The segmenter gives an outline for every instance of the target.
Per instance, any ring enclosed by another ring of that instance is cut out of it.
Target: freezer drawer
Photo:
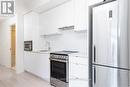
[[[129,72],[128,70],[124,70],[113,68],[106,67],[93,65],[93,87],[129,87],[129,80],[128,76]]]

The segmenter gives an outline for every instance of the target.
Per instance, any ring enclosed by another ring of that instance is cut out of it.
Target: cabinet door
[[[57,25],[59,21],[58,22],[58,17],[59,15],[55,13],[57,12],[52,10],[54,9],[51,10],[40,15],[40,19],[41,17],[40,22],[40,31],[41,33],[39,34],[44,35],[48,35],[60,33],[59,32]]]
[[[71,57],[70,59],[69,57],[69,79],[70,83],[69,81],[69,87],[88,87],[88,59],[86,58],[75,57]]]
[[[88,66],[81,65],[79,64],[75,64],[71,63],[70,66],[70,75],[84,80],[88,80]],[[71,79],[71,78],[70,77],[70,79]]]
[[[89,27],[89,6],[91,6],[91,5],[99,3],[105,1],[103,0],[74,0],[74,12],[75,10],[74,14],[75,16],[74,21],[75,27],[75,31],[87,30]]]
[[[32,54],[34,53],[28,52],[25,51],[24,54],[24,69],[29,72],[34,73],[35,62],[34,58],[35,60],[35,55]]]
[[[32,36],[33,32],[33,27],[32,26],[33,22],[32,15],[33,14],[29,13],[25,15],[24,16],[24,39],[25,41],[30,40],[34,39],[33,38],[33,34]]]
[[[74,5],[73,1],[69,1],[61,5],[46,12],[41,14],[40,17],[41,19],[40,20],[41,24],[40,25],[41,35],[48,35],[60,33],[59,28],[66,27],[66,26],[70,26],[74,25],[74,7],[73,3]]]
[[[50,82],[50,65],[49,54],[47,53],[43,54],[39,54],[39,57],[40,59],[38,63],[40,64],[38,64],[40,68],[39,69],[40,72],[39,75],[42,75],[42,78],[47,81]]]
[[[70,81],[69,86],[70,87],[88,87],[88,81],[84,80],[83,80],[79,78],[80,79],[74,79]]]
[[[43,54],[37,53],[28,52],[24,52],[24,69],[29,72],[40,77],[49,82],[50,80],[50,67],[49,54],[47,53]]]
[[[41,39],[39,33],[39,14],[35,12],[31,12],[25,15],[24,16],[24,41],[32,40],[33,42],[33,50],[36,50],[41,49],[42,45],[41,47]]]
[[[41,45],[40,41],[39,28],[39,14],[35,12],[30,13],[32,14],[32,26],[31,24],[32,28],[29,30],[32,30],[32,34],[33,46],[33,50],[39,50],[40,48],[40,43]]]
[[[74,9],[75,13],[74,11],[75,15],[74,13],[75,17],[74,19],[75,21],[75,30],[78,31],[83,30],[87,30],[88,28],[88,11],[87,0],[74,0]]]
[[[70,73],[70,77],[73,76],[77,77],[77,78],[82,78],[82,79],[88,80],[88,59],[87,58],[80,58],[80,57],[71,57],[69,58],[69,73]],[[81,73],[80,71],[82,71]],[[70,79],[72,79],[70,78]]]
[[[86,57],[80,57],[78,56],[74,57],[76,56],[71,56],[69,59],[70,63],[81,64],[79,65],[84,65],[88,66],[89,62],[88,64],[88,58]]]
[[[59,20],[58,24],[58,28],[67,27],[65,26],[70,26],[74,25],[74,5],[73,0],[69,1],[66,3],[60,6],[55,9],[57,13],[56,13],[58,17],[56,18]]]

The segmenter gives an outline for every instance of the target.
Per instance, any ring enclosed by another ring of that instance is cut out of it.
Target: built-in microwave
[[[32,51],[33,49],[33,41],[24,41],[24,51]]]

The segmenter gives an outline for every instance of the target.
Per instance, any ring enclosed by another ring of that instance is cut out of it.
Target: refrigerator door
[[[93,87],[129,87],[128,84],[129,81],[127,77],[128,77],[128,71],[127,70],[123,70],[119,69],[106,67],[100,66],[93,66],[93,72],[94,70],[93,75]]]
[[[118,57],[118,5],[117,1],[114,1],[103,5],[97,6],[93,8],[93,23],[92,21],[93,25],[92,25],[93,27],[93,63],[104,65],[118,67],[118,60],[119,62]],[[119,67],[126,68],[127,68],[127,66],[122,64],[123,65]]]

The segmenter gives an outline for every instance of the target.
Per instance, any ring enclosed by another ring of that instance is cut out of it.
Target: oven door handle
[[[69,61],[65,60],[62,60],[49,58],[49,59],[54,61],[63,62],[67,63]]]

